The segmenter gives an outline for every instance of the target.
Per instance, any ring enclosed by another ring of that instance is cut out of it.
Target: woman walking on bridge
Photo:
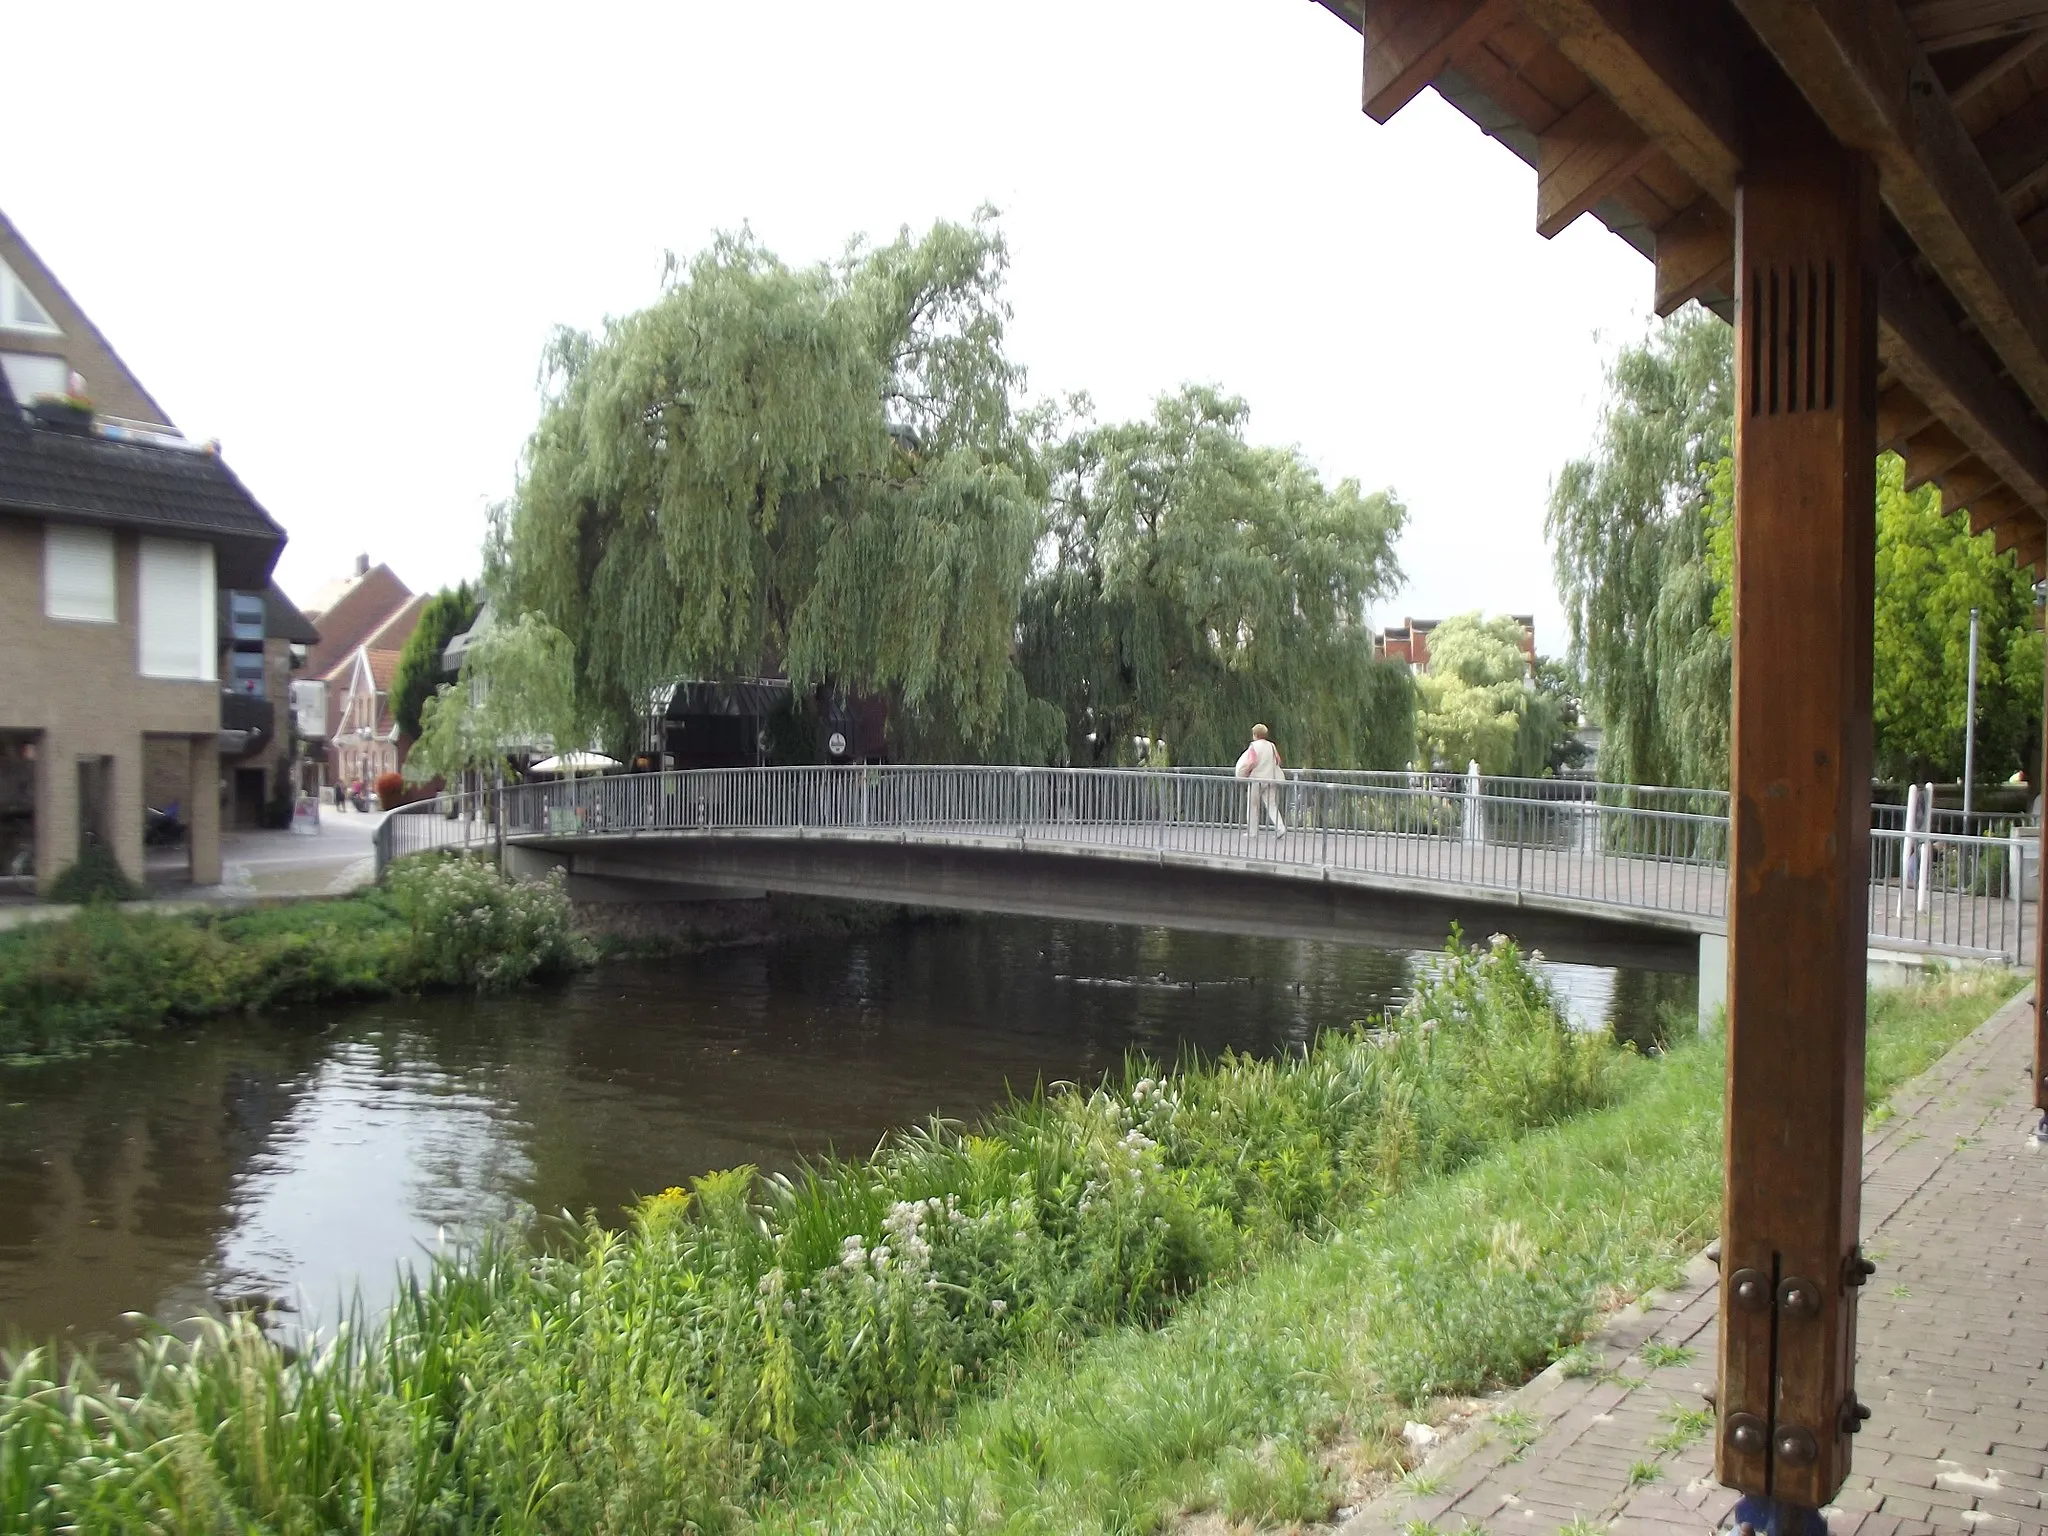
[[[1267,811],[1279,836],[1284,836],[1286,830],[1280,811],[1280,784],[1284,777],[1281,755],[1269,738],[1268,727],[1257,723],[1253,728],[1251,741],[1236,764],[1236,776],[1249,780],[1248,820],[1247,837],[1255,837],[1259,831],[1261,806]]]

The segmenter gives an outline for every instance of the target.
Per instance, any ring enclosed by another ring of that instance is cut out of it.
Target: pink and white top
[[[1284,778],[1278,751],[1270,740],[1254,739],[1239,760],[1237,766],[1237,776],[1259,780],[1276,781]]]

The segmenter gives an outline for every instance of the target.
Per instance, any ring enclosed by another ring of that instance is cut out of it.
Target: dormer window
[[[5,262],[0,260],[0,328],[49,335],[60,334],[59,329],[45,308]]]

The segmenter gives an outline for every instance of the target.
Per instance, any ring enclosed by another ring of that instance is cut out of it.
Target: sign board
[[[834,757],[842,757],[846,754],[848,746],[847,738],[842,732],[834,731],[829,735],[827,743],[828,753]]]
[[[317,797],[302,795],[295,800],[291,825],[291,832],[302,835],[318,835],[321,831]]]

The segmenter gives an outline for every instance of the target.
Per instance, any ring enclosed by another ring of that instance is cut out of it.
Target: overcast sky
[[[1411,581],[1379,616],[1534,610],[1543,651],[1564,647],[1541,516],[1556,468],[1591,441],[1604,361],[1647,324],[1650,267],[1588,217],[1551,243],[1534,235],[1534,173],[1430,94],[1382,129],[1359,113],[1360,39],[1312,0],[857,0],[524,7],[408,4],[15,6],[4,27],[9,57],[74,65],[10,69],[0,204],[186,433],[221,439],[228,460],[292,536],[278,577],[303,595],[366,551],[421,589],[474,573],[485,505],[511,491],[537,407],[536,361],[554,326],[592,327],[656,296],[665,251],[686,255],[741,222],[792,263],[830,257],[857,231],[880,239],[994,202],[1012,247],[1012,348],[1038,393],[1091,392],[1103,418],[1135,414],[1184,380],[1215,382],[1249,400],[1255,439],[1300,445],[1327,476],[1395,488],[1413,514],[1400,554]]]

